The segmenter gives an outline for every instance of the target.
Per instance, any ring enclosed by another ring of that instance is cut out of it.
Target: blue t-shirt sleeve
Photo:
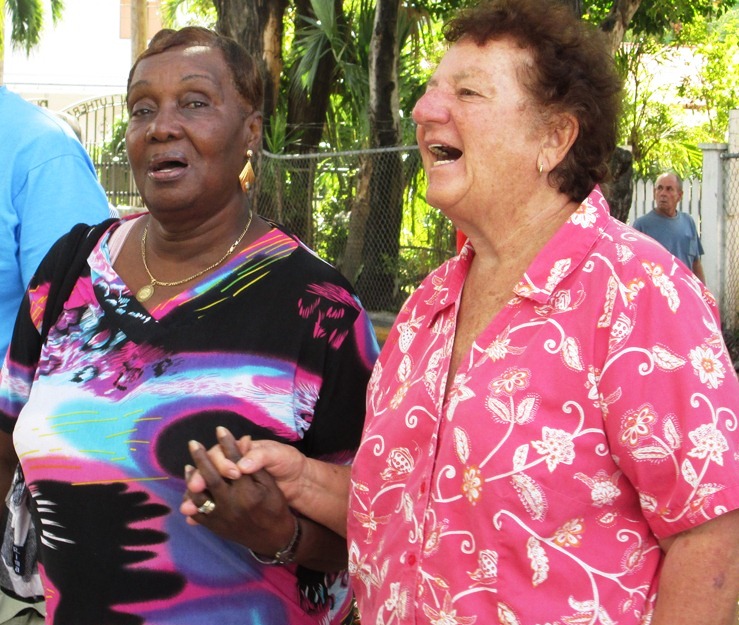
[[[68,138],[64,153],[52,154],[48,159],[41,162],[28,171],[25,183],[14,200],[20,226],[19,241],[19,258],[23,283],[27,285],[41,260],[54,242],[78,223],[95,224],[109,217],[109,208],[105,193],[97,178],[93,165],[81,145]]]

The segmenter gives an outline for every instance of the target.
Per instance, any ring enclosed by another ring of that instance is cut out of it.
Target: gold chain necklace
[[[253,215],[253,211],[250,208],[248,220],[245,227],[239,236],[222,257],[216,262],[187,278],[180,280],[167,282],[156,279],[152,274],[148,266],[146,258],[146,242],[148,230],[148,221],[144,229],[141,240],[141,256],[143,265],[150,280],[149,284],[145,285],[138,290],[136,294],[136,299],[140,302],[145,302],[151,298],[154,293],[154,286],[160,286],[169,287],[181,285],[197,278],[217,267],[227,259],[236,249],[246,234],[251,224]]]

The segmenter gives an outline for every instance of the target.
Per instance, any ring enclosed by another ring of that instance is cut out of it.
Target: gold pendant
[[[154,284],[149,284],[145,285],[138,290],[136,294],[136,298],[139,302],[143,303],[150,299],[154,292]]]

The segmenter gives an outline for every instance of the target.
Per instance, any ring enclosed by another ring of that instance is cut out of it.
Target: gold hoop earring
[[[247,161],[238,177],[242,190],[246,193],[251,189],[256,179],[255,173],[251,163],[251,159],[254,153],[250,150],[247,150],[246,157]]]
[[[540,161],[538,164],[538,173],[541,175],[543,172],[543,165]]]

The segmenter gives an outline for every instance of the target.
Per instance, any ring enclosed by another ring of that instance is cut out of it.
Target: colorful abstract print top
[[[367,425],[353,466],[349,522],[350,569],[363,621],[373,625],[436,624],[452,625],[641,624],[650,623],[662,560],[658,541],[739,507],[739,384],[723,343],[713,300],[697,279],[659,244],[610,217],[603,196],[595,190],[533,260],[507,304],[482,331],[461,363],[444,399],[460,298],[475,250],[470,246],[429,276],[403,307],[375,368],[368,390]]]
[[[216,443],[215,427],[224,425],[238,437],[246,434],[291,443],[308,455],[339,463],[351,462],[363,425],[365,388],[378,348],[367,316],[342,276],[286,233],[276,227],[213,274],[149,314],[112,269],[105,235],[89,258],[89,268],[77,282],[37,361],[34,352],[47,295],[58,248],[49,254],[28,291],[0,382],[0,426],[10,431],[37,509],[42,531],[42,573],[47,599],[48,622],[58,625],[175,624],[200,625],[337,624],[350,608],[346,574],[326,576],[297,566],[266,566],[258,563],[244,547],[219,538],[204,528],[188,526],[178,509],[184,493],[184,466],[189,463],[188,440],[196,439],[208,447]]]

